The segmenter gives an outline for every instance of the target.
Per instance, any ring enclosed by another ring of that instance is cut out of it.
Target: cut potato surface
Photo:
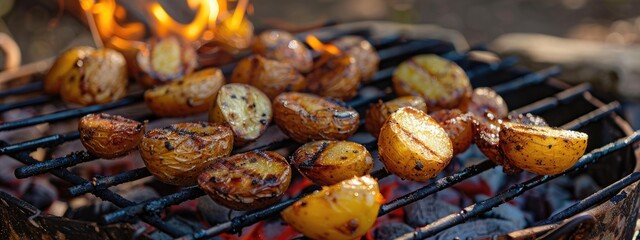
[[[427,112],[427,108],[426,104],[422,98],[417,96],[404,96],[385,102],[380,101],[369,108],[366,113],[365,127],[373,136],[377,138],[380,132],[380,129],[386,120],[392,113],[401,108],[410,106],[422,111]]]
[[[293,158],[292,163],[299,171],[302,174],[316,183],[323,185],[331,185],[353,177],[367,175],[371,170],[373,166],[373,159],[370,154],[364,146],[355,142],[341,141],[325,141],[310,142],[297,149]]]

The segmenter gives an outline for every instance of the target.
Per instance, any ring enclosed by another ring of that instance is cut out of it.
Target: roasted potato
[[[198,180],[199,185],[212,199],[220,204],[233,209],[245,211],[259,209],[273,204],[279,200],[288,188],[291,180],[291,169],[285,158],[274,152],[265,152],[256,151],[238,154],[218,160],[199,175]]]
[[[359,117],[358,112],[339,101],[330,99],[326,99],[310,94],[292,92],[280,94],[273,102],[274,119],[276,123],[283,132],[294,140],[302,143],[314,140],[342,140],[346,139],[355,133],[359,125]]]
[[[82,59],[78,59],[75,66],[63,78],[60,90],[61,97],[64,101],[84,105],[100,104],[114,101],[126,97],[128,82],[125,59],[123,55],[116,51],[111,49],[99,49],[92,51]]]
[[[404,107],[391,114],[387,120],[383,125],[380,132],[378,144],[380,159],[388,171],[402,178],[414,181],[425,181],[435,176],[443,170],[449,163],[453,156],[453,148],[452,143],[446,132],[437,122],[424,112],[411,107]]]
[[[258,55],[254,55],[241,60],[237,65],[232,74],[231,79],[231,83],[240,83],[252,85],[264,92],[270,99],[274,99],[278,95],[283,92],[294,91],[299,91],[305,88],[305,78],[300,74],[290,65],[286,63],[268,59]]]
[[[473,121],[475,116],[471,113],[464,113],[458,109],[454,109],[450,110],[446,109],[442,109],[431,114],[431,117],[439,123],[447,133],[453,144],[453,154],[456,155],[466,151],[470,146],[473,141],[474,135],[474,128]]]
[[[358,239],[362,236],[372,227],[376,220],[380,205],[383,203],[384,199],[379,190],[377,182],[369,176],[362,176],[349,179],[328,187],[324,187],[320,190],[306,196],[281,212],[282,219],[295,229],[311,239],[323,239],[342,240]]]
[[[114,158],[125,155],[136,148],[140,143],[144,134],[145,124],[116,115],[102,114],[90,114],[85,116],[80,119],[78,130],[79,130],[81,142],[88,152],[98,157],[107,159]]]
[[[404,96],[385,102],[380,101],[369,108],[366,113],[365,126],[368,132],[370,132],[376,139],[379,135],[381,127],[388,117],[390,115],[397,110],[401,108],[410,106],[422,111],[427,112],[427,108],[426,104],[422,98],[417,96]]]
[[[561,173],[573,166],[584,153],[587,147],[588,135],[584,133],[568,130],[555,129],[550,127],[529,125],[511,122],[503,122],[500,128],[500,136],[499,144],[500,148],[510,163],[521,169],[540,175],[551,175]]]
[[[149,87],[168,83],[168,82],[180,79],[189,74],[197,67],[197,55],[195,49],[180,37],[174,36],[160,38],[152,38],[147,41],[147,45],[136,55],[137,71],[135,75],[139,82],[144,86]]]
[[[213,41],[220,46],[227,52],[234,54],[242,50],[249,48],[253,40],[254,36],[254,26],[246,17],[241,19],[239,22],[236,22],[233,17],[227,17],[218,24],[216,28],[215,37]]]
[[[399,96],[413,95],[423,97],[430,112],[442,109],[449,109],[456,108],[471,96],[472,90],[469,80],[464,70],[455,63],[447,60],[436,55],[428,54],[430,55],[419,55],[405,61],[399,65],[393,74],[392,80],[395,93]]]
[[[287,32],[278,30],[267,30],[258,35],[255,40],[253,47],[254,53],[281,62],[289,64],[294,67],[298,71],[304,73],[309,72],[313,66],[313,61],[311,52],[303,43],[298,40],[291,34]]]
[[[139,151],[142,158],[149,171],[157,179],[162,182],[173,185],[184,186],[189,186],[197,183],[198,175],[206,169],[209,165],[230,154],[233,147],[233,132],[227,125],[202,122],[197,123],[184,123],[174,124],[164,128],[151,130],[145,134],[139,147]]]
[[[357,92],[361,77],[359,69],[354,57],[348,54],[343,54],[336,56],[327,56],[325,60],[307,76],[307,82],[306,89],[307,91],[321,96],[335,98],[343,100],[347,100],[357,95]]]
[[[332,185],[355,176],[363,176],[368,174],[371,170],[373,166],[373,160],[370,154],[365,147],[355,142],[339,141],[325,141],[316,141],[305,144],[296,150],[293,156],[292,163],[299,171],[303,175],[319,185]]]
[[[263,134],[271,120],[273,115],[271,102],[267,96],[258,89],[250,85],[231,83],[223,86],[220,90],[213,106],[209,113],[209,121],[214,122],[228,124],[234,132],[234,142],[236,146],[242,146],[254,141]]]
[[[470,98],[461,105],[461,109],[464,111],[470,112],[477,116],[485,116],[490,113],[497,118],[503,118],[507,117],[509,112],[508,107],[506,103],[503,98],[490,88],[484,87],[474,89],[474,90]]]
[[[144,94],[145,103],[155,115],[163,117],[181,117],[206,112],[209,110],[219,90],[225,82],[224,76],[220,70],[216,68],[208,68],[190,74],[186,76],[181,80],[173,81],[167,84],[146,90]]]
[[[380,59],[375,49],[368,41],[361,37],[352,35],[341,37],[331,43],[339,48],[342,52],[351,55],[355,58],[358,68],[361,74],[361,80],[366,81],[370,80],[375,74],[378,70]]]
[[[97,50],[91,47],[82,46],[72,48],[66,51],[57,58],[49,70],[44,79],[44,92],[51,94],[59,94],[62,83],[65,78],[73,71],[77,71],[76,68],[82,68],[82,62],[78,62],[83,59],[95,51]]]

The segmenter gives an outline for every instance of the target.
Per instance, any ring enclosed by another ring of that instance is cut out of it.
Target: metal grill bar
[[[562,71],[561,67],[557,66],[553,66],[539,71],[538,70],[537,74],[530,74],[524,77],[498,85],[492,87],[497,93],[501,95],[508,92],[523,88],[523,87],[538,84],[544,81],[550,77],[558,76]]]
[[[74,140],[79,139],[79,132],[71,132],[70,133],[53,135],[20,143],[3,147],[0,147],[0,153],[5,154],[14,153],[16,152],[35,149],[39,147],[51,147],[59,145],[65,142]]]
[[[43,90],[43,82],[41,81],[37,81],[35,82],[29,83],[21,86],[1,91],[0,92],[0,98],[2,98],[10,96],[22,94],[31,93]]]
[[[69,192],[72,196],[76,196],[98,189],[105,189],[109,187],[139,179],[150,176],[152,176],[146,167],[142,167],[132,170],[128,171],[108,177],[104,177],[96,178],[95,181],[83,183],[83,184],[74,186],[69,188]]]
[[[49,102],[57,98],[55,96],[47,95],[41,95],[43,96],[39,96],[35,97],[22,101],[15,102],[3,104],[4,105],[0,105],[0,112],[4,112],[10,110],[25,107],[41,104]]]
[[[572,120],[572,121],[561,126],[560,128],[567,129],[578,129],[588,124],[588,119],[601,118],[607,115],[612,113],[612,112],[620,110],[621,106],[618,101],[614,101],[595,110],[576,119]]]
[[[559,105],[570,101],[578,97],[587,92],[591,89],[591,85],[588,83],[583,83],[563,91],[538,101],[533,104],[526,105],[513,111],[513,112],[538,114],[542,112],[546,111]]]
[[[73,166],[84,162],[93,161],[99,158],[85,151],[80,151],[78,152],[74,152],[66,156],[54,159],[47,161],[40,162],[36,164],[24,166],[16,169],[15,172],[15,176],[18,178],[25,178],[45,173],[51,170],[60,168]]]

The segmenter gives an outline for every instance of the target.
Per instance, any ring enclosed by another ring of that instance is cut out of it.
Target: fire
[[[156,35],[161,37],[173,34],[179,35],[190,41],[194,41],[200,38],[205,30],[210,30],[215,28],[220,8],[217,0],[188,0],[187,2],[192,9],[197,6],[198,10],[194,19],[189,24],[183,24],[179,23],[169,16],[159,3],[153,3],[149,9],[154,20],[155,27],[154,28]]]
[[[322,43],[319,39],[312,35],[308,35],[306,38],[306,42],[315,50],[319,52],[324,52],[328,53],[332,55],[337,55],[341,52],[335,45],[331,44],[326,44]]]
[[[99,0],[96,2],[93,0],[80,0],[80,5],[87,15],[90,27],[94,28],[92,32],[97,31],[101,40],[112,46],[122,49],[133,48],[140,46],[145,33],[145,29],[143,23],[129,23],[124,25],[120,25],[115,18],[122,19],[126,18],[126,11],[120,10],[115,1],[116,0]]]

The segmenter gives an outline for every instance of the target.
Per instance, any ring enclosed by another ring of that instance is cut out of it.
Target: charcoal
[[[407,233],[414,231],[414,228],[406,224],[399,222],[385,222],[387,223],[382,223],[377,226],[373,232],[374,238],[376,240],[381,240],[394,239]]]
[[[499,219],[509,221],[519,228],[523,228],[527,226],[527,221],[524,212],[519,208],[508,203],[504,203],[488,212],[484,213],[483,216],[487,218]],[[475,198],[476,202],[478,202],[489,198],[488,196],[480,195]]]
[[[575,179],[574,192],[574,196],[578,199],[583,199],[593,194],[601,189],[601,188],[591,176],[584,174],[579,176]]]
[[[439,240],[464,239],[472,239],[480,237],[499,235],[515,231],[520,229],[511,222],[503,220],[495,219],[481,219],[460,224],[441,232],[434,236],[434,239]]]
[[[211,225],[216,225],[224,222],[229,221],[230,217],[232,218],[236,216],[242,215],[244,212],[232,210],[217,203],[207,196],[204,196],[197,199],[197,210],[206,222]]]
[[[65,217],[74,219],[97,222],[101,220],[102,215],[110,213],[118,209],[115,205],[109,202],[103,201],[96,201],[91,204],[73,209],[71,208],[67,209],[64,215]],[[137,202],[141,202],[155,198],[160,196],[152,189],[148,187],[143,187],[141,188],[132,189],[127,192],[122,194],[124,198]]]
[[[203,228],[199,223],[181,217],[175,216],[170,216],[165,219],[166,223],[184,232],[188,232],[188,233],[192,232],[197,231]],[[150,239],[163,240],[169,240],[174,238],[161,231],[155,231],[150,234]],[[217,237],[206,238],[209,240],[220,240],[223,238]]]
[[[21,185],[20,193],[21,199],[31,204],[37,208],[41,210],[45,210],[58,198],[58,194],[55,188],[46,179],[36,178],[33,181],[27,182]]]
[[[430,196],[411,204],[404,207],[405,215],[405,222],[411,226],[415,227],[419,227],[430,223],[436,220],[461,210],[459,207],[449,204],[441,200],[436,199],[435,196]]]

